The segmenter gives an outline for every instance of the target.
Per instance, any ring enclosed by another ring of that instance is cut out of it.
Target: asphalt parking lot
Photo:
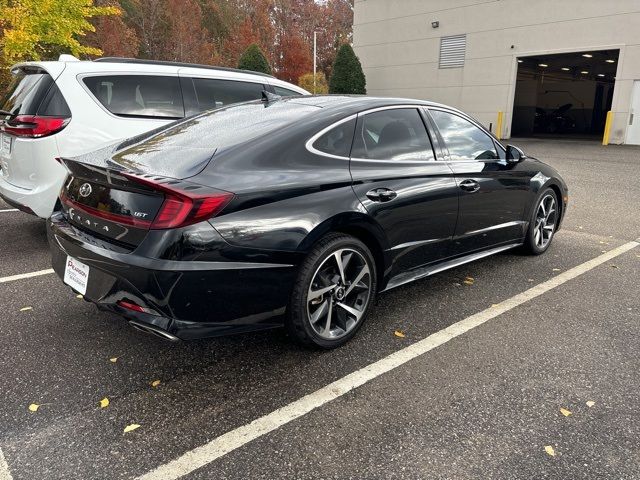
[[[564,225],[546,255],[533,258],[509,251],[382,294],[373,314],[355,339],[335,352],[301,350],[280,331],[175,344],[132,330],[125,322],[77,298],[54,274],[10,280],[6,277],[49,269],[44,222],[0,205],[0,480],[78,478],[176,478],[183,472],[188,479],[306,478],[640,478],[640,297],[638,293],[640,246],[630,243],[640,238],[640,148],[581,142],[529,140],[514,143],[556,167],[570,186],[570,206]],[[435,340],[469,317],[483,321],[465,333],[452,335],[356,388],[342,391],[337,383],[330,401],[322,402],[314,392],[355,372],[371,372],[373,363],[429,337]],[[276,412],[311,393],[309,413],[291,420]],[[140,427],[126,434],[124,428],[134,423]],[[239,427],[238,435],[219,438]],[[251,424],[274,411],[276,416]]]

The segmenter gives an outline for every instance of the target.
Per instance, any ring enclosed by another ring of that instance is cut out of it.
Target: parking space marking
[[[177,479],[209,464],[219,458],[338,398],[352,390],[370,381],[491,320],[583,274],[640,245],[637,241],[632,241],[566,271],[500,303],[468,317],[405,348],[393,353],[318,390],[249,423],[228,432],[139,477],[138,480],[172,480]]]
[[[18,280],[35,277],[49,274],[54,273],[54,269],[45,269],[47,270],[42,270],[28,273],[15,275],[11,276],[3,277],[0,278],[0,284]]]
[[[20,210],[17,209],[2,209],[1,208],[0,213],[11,212],[16,212]]]
[[[7,463],[1,448],[0,449],[0,480],[12,480],[12,477]]]

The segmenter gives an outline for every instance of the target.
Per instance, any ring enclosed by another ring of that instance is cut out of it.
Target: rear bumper
[[[14,207],[42,218],[47,218],[52,214],[65,178],[66,173],[62,167],[58,165],[61,169],[58,175],[54,175],[48,180],[46,184],[39,185],[33,189],[26,189],[18,187],[10,183],[0,173],[0,197]]]
[[[99,308],[113,312],[126,318],[136,326],[154,330],[161,335],[165,333],[178,339],[185,340],[278,327],[282,325],[282,315],[285,311],[297,270],[293,265],[268,263],[180,261],[146,258],[133,253],[122,253],[85,242],[74,227],[68,224],[60,214],[55,213],[47,225],[53,268],[59,277],[63,279],[68,255],[91,267],[85,299],[96,304]],[[119,301],[129,302],[154,311],[158,315],[130,310],[118,305]]]

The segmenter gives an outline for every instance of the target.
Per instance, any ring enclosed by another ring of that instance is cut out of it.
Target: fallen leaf
[[[551,456],[556,456],[555,451],[553,447],[549,445],[548,445],[544,447],[546,453]]]
[[[111,363],[116,363],[119,357],[114,357],[109,359]]]
[[[462,282],[466,285],[473,285],[474,283],[474,281],[472,280],[467,280],[467,279]]]
[[[560,408],[560,412],[566,417],[572,415],[572,412],[564,408]]]
[[[494,308],[498,306],[500,304],[493,304],[492,303],[491,308]]]
[[[33,307],[29,306],[28,307],[24,307],[20,309],[21,312],[28,311],[33,309]]]
[[[469,276],[468,276],[464,279],[472,282],[474,281],[474,278]]]
[[[562,270],[558,268],[553,268],[552,271],[557,272]]]
[[[159,380],[154,380],[151,384],[151,386],[155,388],[156,387],[160,385],[161,381]]]
[[[106,397],[100,401],[100,406],[101,408],[105,408],[109,406],[110,402],[108,398]]]
[[[405,334],[400,330],[396,330],[394,333],[395,336],[401,338],[405,338]]]
[[[124,432],[122,433],[127,433],[137,429],[142,425],[136,424],[135,423],[133,424],[128,425],[124,428]]]
[[[83,295],[82,294],[78,294],[77,296],[76,294],[76,298],[81,299],[83,299]]]
[[[34,404],[30,404],[28,408],[30,412],[37,412],[38,409],[40,405],[38,404],[32,403]]]
[[[595,404],[595,402],[590,400],[591,401],[587,401],[586,404],[589,408],[593,407]]]

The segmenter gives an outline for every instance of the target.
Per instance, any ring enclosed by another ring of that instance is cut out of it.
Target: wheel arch
[[[376,272],[378,280],[378,290],[383,285],[390,262],[389,256],[385,253],[389,248],[387,239],[381,226],[365,214],[358,212],[350,212],[337,215],[323,222],[311,231],[300,245],[299,250],[305,253],[309,251],[315,243],[328,233],[343,233],[354,237],[364,243],[371,252],[374,258],[376,265]]]

